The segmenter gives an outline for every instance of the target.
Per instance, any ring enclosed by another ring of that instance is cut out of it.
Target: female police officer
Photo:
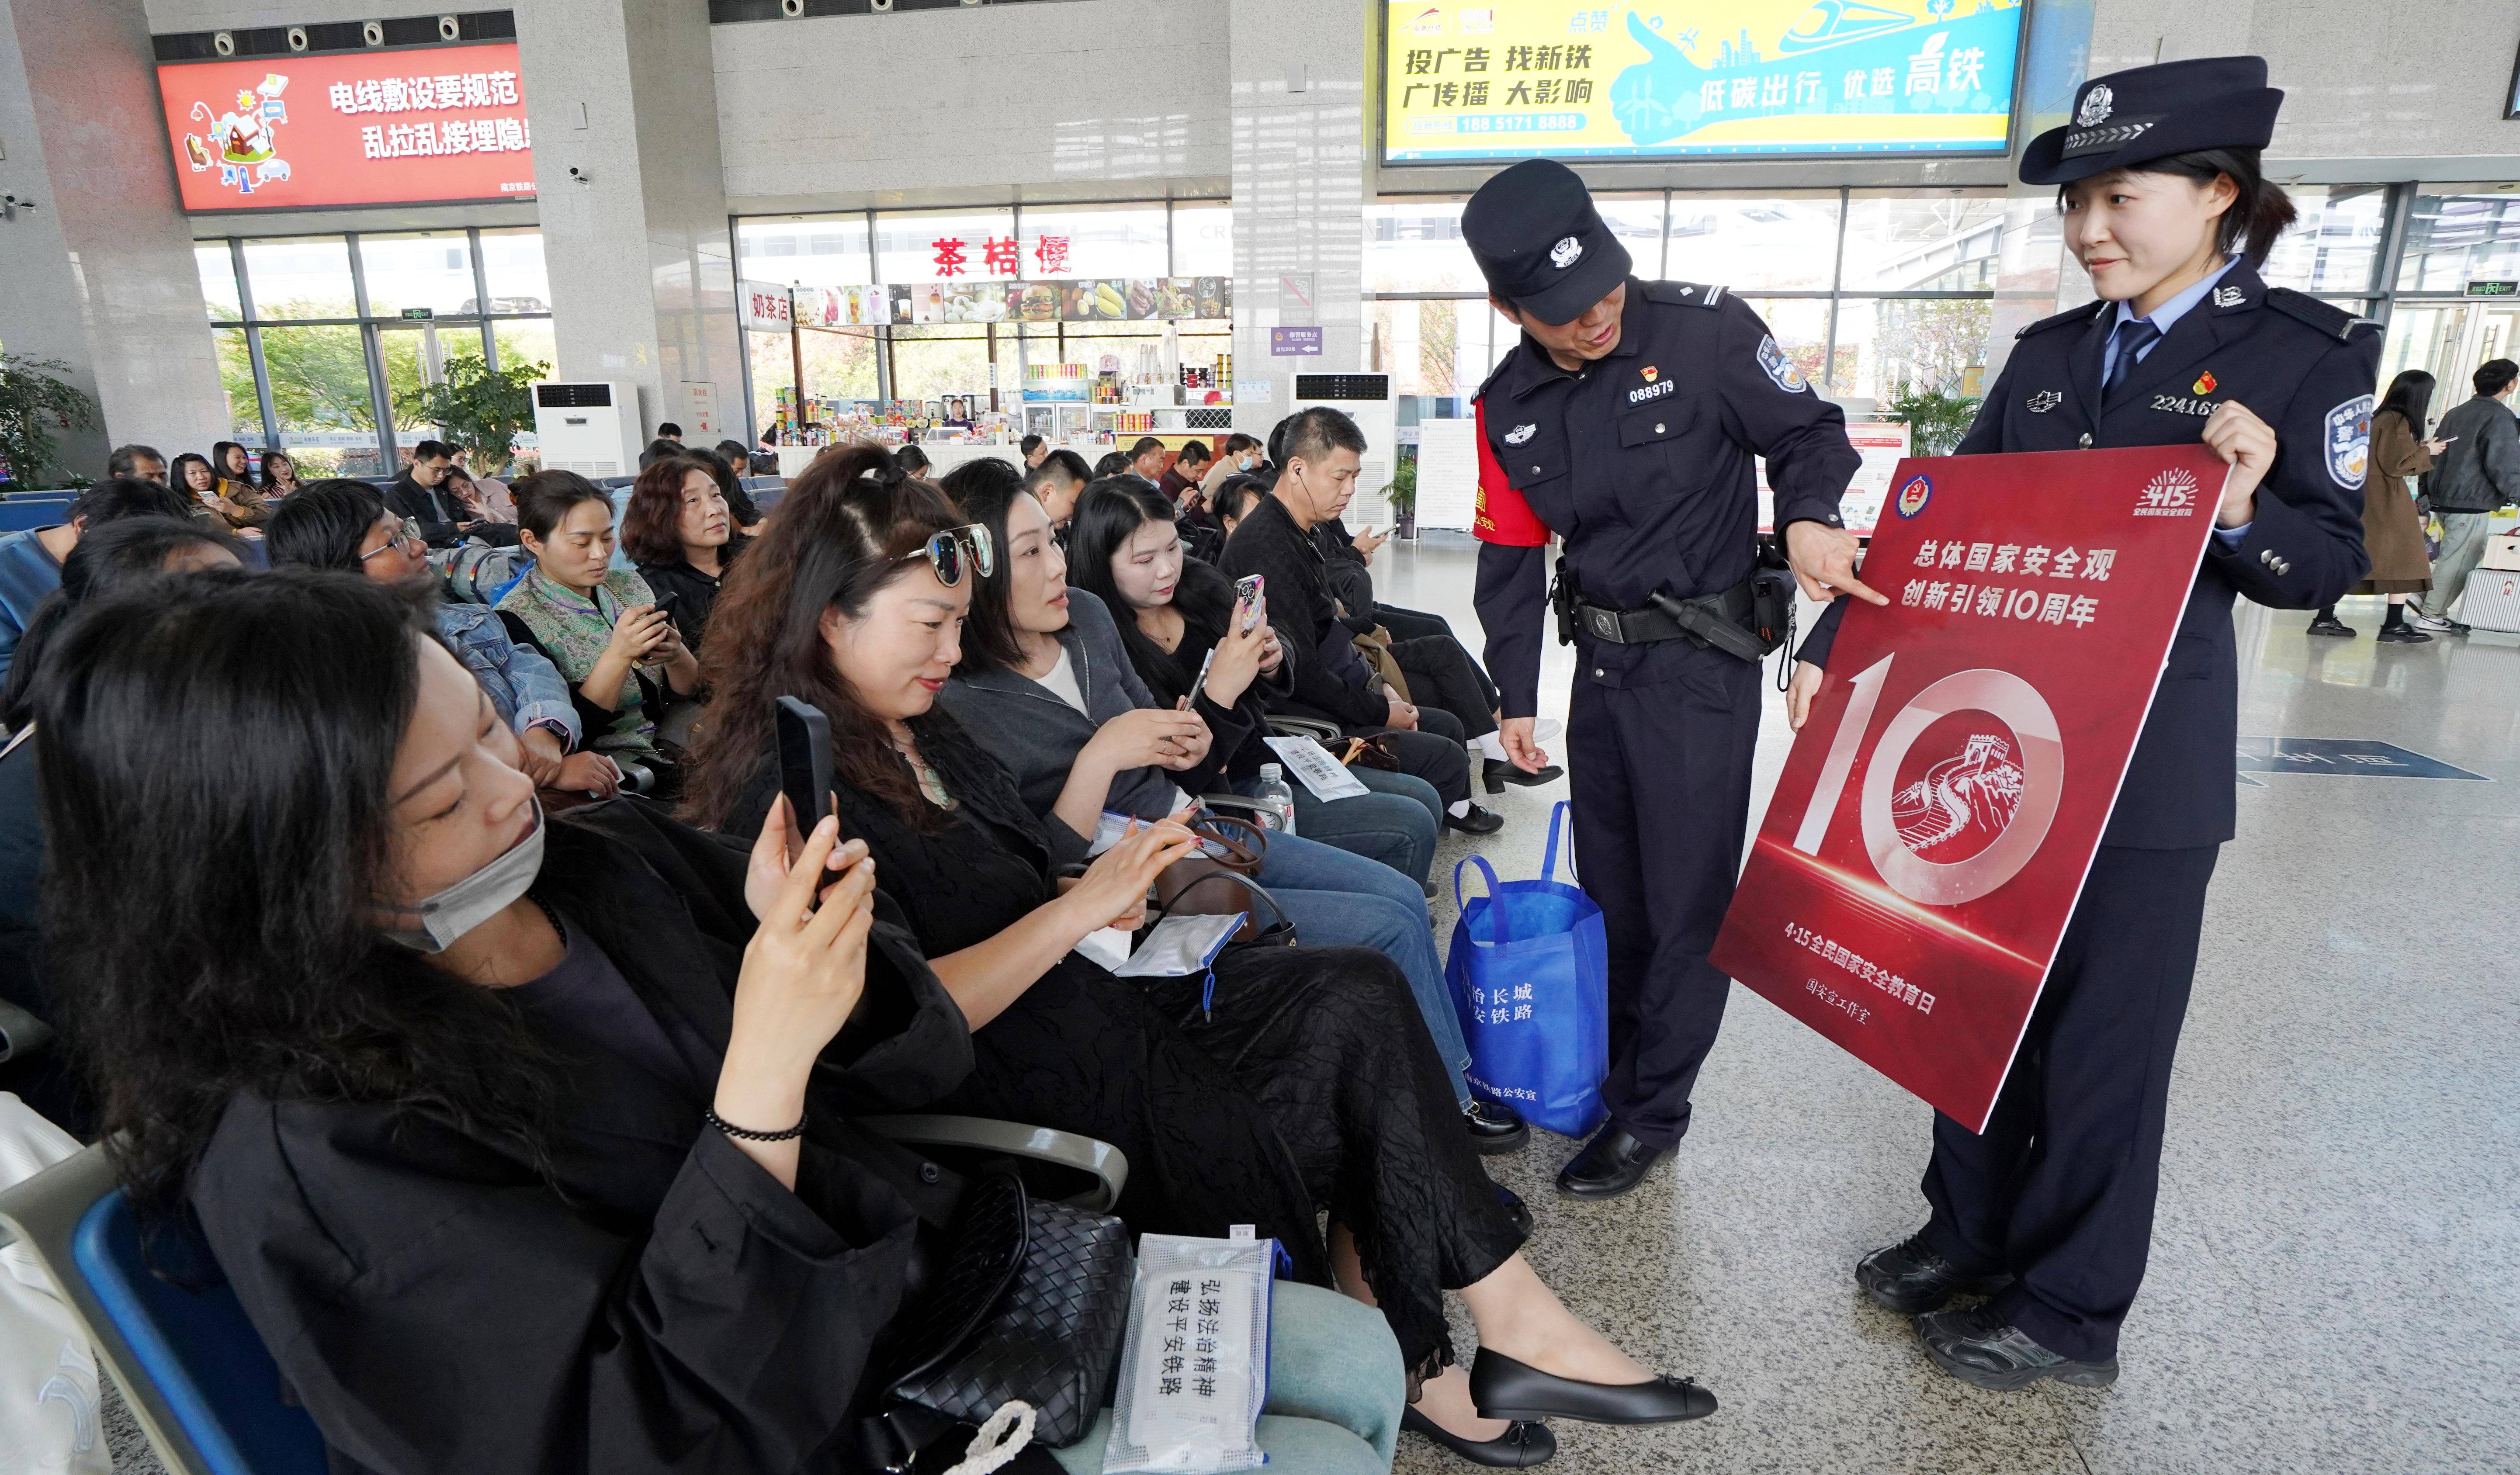
[[[2114,810],[2015,1061],[1983,1136],[1938,1114],[1923,1189],[1932,1213],[1921,1231],[1860,1262],[1855,1278],[1874,1301],[1909,1315],[1934,1363],[1979,1387],[2010,1391],[2049,1377],[2092,1388],[2115,1381],[2118,1333],[2146,1267],[2171,1063],[2192,980],[2206,891],[2220,843],[2232,837],[2236,663],[2230,610],[2236,594],[2274,607],[2316,608],[2347,591],[2366,570],[2359,514],[2381,335],[2369,324],[2296,292],[2269,289],[2254,270],[2295,212],[2258,166],[2281,99],[2258,57],[2188,60],[2100,76],[2082,87],[2071,124],[2036,138],[2022,156],[2024,182],[2058,185],[2065,238],[2101,300],[2027,327],[1958,454],[2207,442],[2230,467],[2211,540]],[[1838,610],[1833,605],[1801,650],[1788,712],[1799,728],[1819,688]],[[1993,1292],[1981,1307],[1942,1310],[1955,1293]]]

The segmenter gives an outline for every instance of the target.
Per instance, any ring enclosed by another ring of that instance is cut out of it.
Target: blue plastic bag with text
[[[1575,1139],[1591,1134],[1605,1115],[1598,1089],[1606,1074],[1606,941],[1601,910],[1575,884],[1554,880],[1559,838],[1569,806],[1561,800],[1553,810],[1541,877],[1501,883],[1484,858],[1469,856],[1456,867],[1455,891],[1460,910],[1447,963],[1447,979],[1471,1055],[1471,1088],[1515,1107],[1529,1122]],[[1462,898],[1462,867],[1475,865],[1487,881],[1487,896]],[[1576,873],[1570,845],[1568,873]]]

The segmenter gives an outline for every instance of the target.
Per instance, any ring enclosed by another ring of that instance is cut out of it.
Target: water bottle
[[[1283,833],[1293,835],[1296,831],[1295,809],[1292,791],[1283,778],[1281,764],[1263,764],[1260,770],[1260,784],[1253,798],[1262,806],[1271,826]]]

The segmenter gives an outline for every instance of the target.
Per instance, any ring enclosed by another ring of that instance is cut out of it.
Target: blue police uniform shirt
[[[2142,362],[2188,310],[2204,299],[2240,260],[2233,256],[2221,267],[2174,296],[2144,318],[2160,335],[2135,351],[2138,364]],[[2120,301],[2103,358],[2102,384],[2107,383],[2120,352],[2120,333],[2126,324],[2137,321],[2131,301]],[[2244,541],[2250,524],[2244,523],[2232,528],[2217,528],[2215,535],[2232,548]]]

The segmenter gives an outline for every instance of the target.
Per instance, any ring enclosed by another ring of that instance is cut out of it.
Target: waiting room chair
[[[72,499],[71,494],[44,495],[18,493],[0,502],[0,534],[22,531],[57,524],[66,520],[68,509]]]

